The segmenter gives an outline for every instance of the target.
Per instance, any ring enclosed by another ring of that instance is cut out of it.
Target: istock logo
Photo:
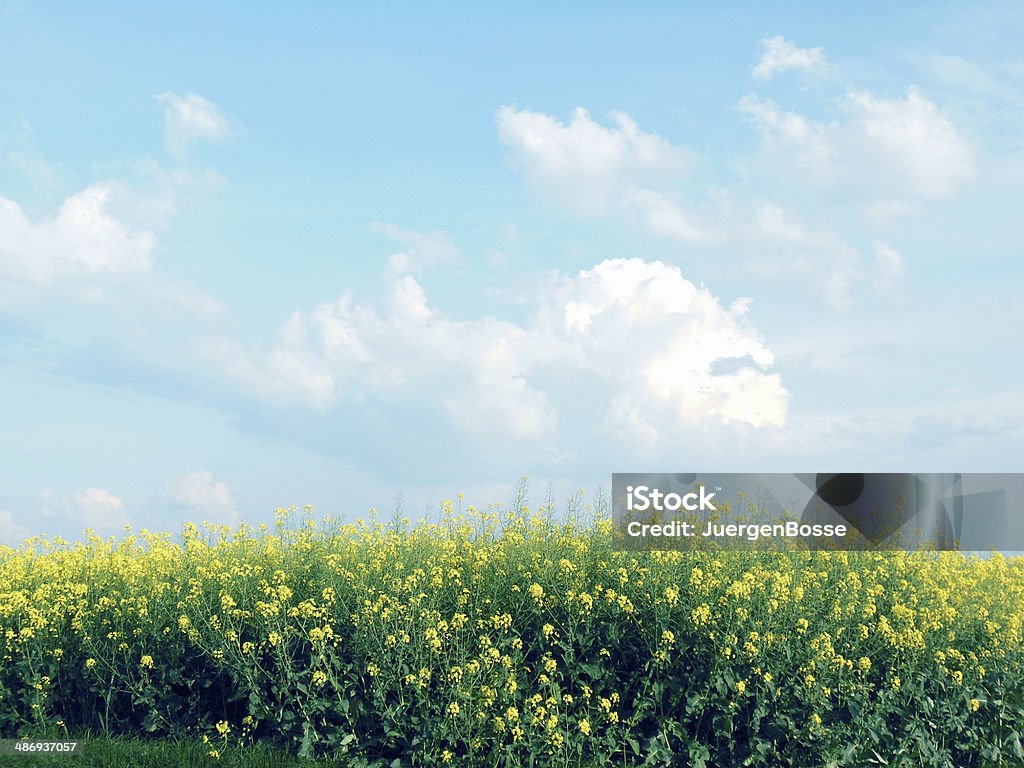
[[[715,511],[716,507],[711,501],[716,493],[706,493],[705,486],[700,486],[699,492],[690,492],[682,495],[672,492],[665,494],[657,488],[652,489],[644,485],[635,487],[631,485],[626,487],[627,497],[627,511],[646,511],[650,509],[656,511],[677,511],[681,508],[690,511]]]

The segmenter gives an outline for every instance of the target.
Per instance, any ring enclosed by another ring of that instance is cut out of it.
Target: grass
[[[98,737],[84,739],[77,756],[55,755],[26,755],[1,758],[2,764],[14,768],[29,768],[71,765],[75,768],[172,768],[200,768],[217,766],[221,768],[346,768],[352,765],[351,761],[341,761],[303,759],[258,744],[244,748],[230,747],[222,750],[218,760],[208,754],[210,747],[197,740],[180,741]]]
[[[348,759],[304,759],[257,744],[245,748],[229,747],[221,751],[219,758],[215,759],[208,754],[209,747],[196,740],[183,741],[155,740],[121,737],[97,737],[85,739],[78,755],[74,757],[54,755],[30,755],[6,758],[5,768],[48,768],[52,766],[70,766],[79,768],[215,768],[371,768],[365,761]],[[1020,766],[1020,762],[1007,761],[994,764],[993,768],[1006,768]],[[379,768],[404,768],[404,764],[397,761],[390,765],[379,763]]]

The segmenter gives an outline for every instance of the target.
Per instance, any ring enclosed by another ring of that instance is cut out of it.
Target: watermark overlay
[[[625,549],[830,550],[941,550],[1024,551],[1024,473],[613,473],[612,505],[617,545]]]
[[[20,739],[0,739],[0,756],[9,756],[58,755],[82,755],[82,742],[77,740],[42,740]]]

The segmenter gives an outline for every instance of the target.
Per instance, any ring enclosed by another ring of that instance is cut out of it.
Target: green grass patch
[[[283,751],[258,744],[242,748],[231,746],[223,747],[216,758],[209,754],[211,747],[196,739],[177,741],[161,739],[115,738],[85,738],[76,756],[48,755],[23,755],[0,758],[0,764],[10,768],[50,768],[54,766],[66,766],[73,768],[354,768],[352,761],[343,762],[324,759],[302,759]]]

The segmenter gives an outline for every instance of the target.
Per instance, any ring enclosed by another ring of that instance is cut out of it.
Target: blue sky
[[[558,497],[608,484],[614,471],[1018,471],[1024,446],[1020,351],[1024,150],[1024,12],[1016,3],[732,5],[711,11],[669,4],[541,4],[472,11],[408,4],[312,4],[284,9],[186,3],[155,10],[114,4],[86,7],[0,1],[0,360],[0,542],[133,526],[178,531],[183,520],[264,522],[278,506],[300,505],[351,518],[396,504],[415,514],[461,491],[477,505],[507,500],[518,477],[529,475],[536,498],[551,481]]]

